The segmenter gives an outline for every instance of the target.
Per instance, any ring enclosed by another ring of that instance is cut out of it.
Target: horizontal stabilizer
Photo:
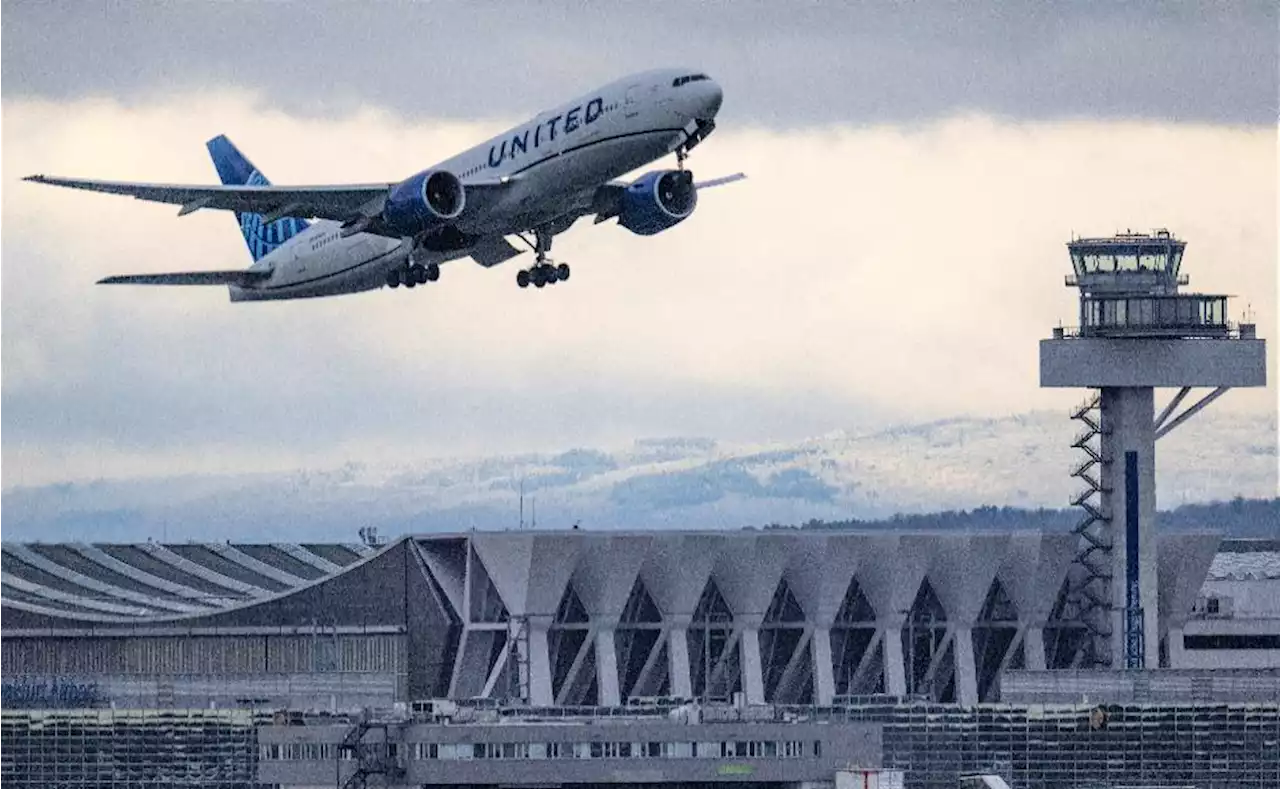
[[[217,271],[124,275],[112,276],[99,280],[98,284],[178,285],[228,285],[249,286],[269,278],[272,272],[268,269]]]

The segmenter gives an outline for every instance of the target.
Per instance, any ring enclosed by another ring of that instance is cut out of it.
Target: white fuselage
[[[672,81],[687,70],[659,70],[629,76],[546,112],[431,168],[452,172],[463,184],[511,179],[487,204],[475,205],[472,191],[466,193],[467,209],[455,226],[470,236],[501,236],[532,230],[579,210],[599,186],[671,153],[695,130],[698,119],[709,120],[719,108],[721,90],[711,80],[676,86]],[[272,269],[271,277],[250,287],[231,286],[231,300],[272,300],[336,295],[381,288],[392,270],[405,265],[415,242],[362,232],[342,238],[339,222],[320,220],[257,262],[254,267]],[[468,248],[446,252],[416,252],[417,263],[438,263],[469,256]]]

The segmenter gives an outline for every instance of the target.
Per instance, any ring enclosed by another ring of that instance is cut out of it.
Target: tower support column
[[[1155,533],[1156,502],[1155,489],[1155,468],[1154,395],[1151,387],[1103,387],[1101,405],[1104,433],[1102,439],[1103,453],[1111,459],[1103,484],[1111,521],[1112,549],[1112,582],[1110,586],[1112,609],[1112,665],[1121,668],[1158,667],[1158,588]]]

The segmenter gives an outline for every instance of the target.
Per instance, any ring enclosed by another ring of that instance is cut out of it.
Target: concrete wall
[[[1261,339],[1190,339],[1186,340],[1071,338],[1041,340],[1040,345],[1040,386],[1048,387],[1085,388],[1118,387],[1250,387],[1266,385],[1266,364],[1265,341]]]

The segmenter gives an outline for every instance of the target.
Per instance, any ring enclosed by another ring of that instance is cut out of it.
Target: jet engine
[[[428,170],[413,176],[397,184],[392,188],[383,208],[382,219],[387,226],[406,235],[412,236],[443,224],[459,216],[465,205],[465,190],[457,176],[445,170]]]
[[[692,214],[697,204],[697,191],[694,185],[692,172],[683,170],[661,170],[648,173],[627,187],[622,195],[619,210],[619,224],[638,235],[653,235],[677,224]]]

